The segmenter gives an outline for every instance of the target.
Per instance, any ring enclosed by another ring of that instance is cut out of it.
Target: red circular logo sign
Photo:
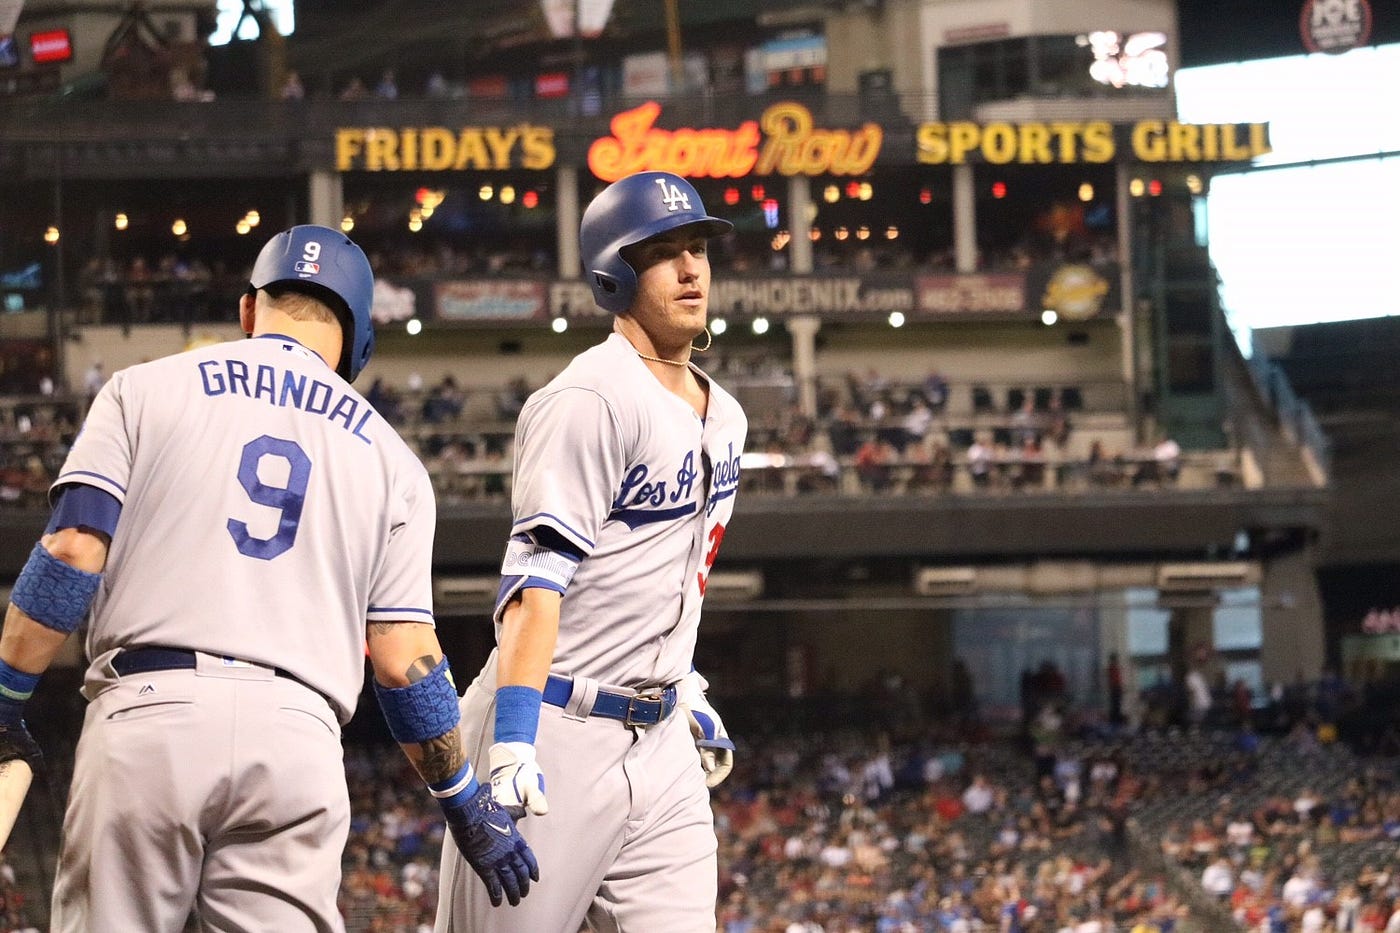
[[[1369,0],[1305,0],[1300,16],[1300,31],[1306,51],[1339,54],[1368,43],[1371,35],[1372,13]]]

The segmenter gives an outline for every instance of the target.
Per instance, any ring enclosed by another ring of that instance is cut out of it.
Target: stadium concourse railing
[[[0,133],[10,143],[149,140],[153,143],[219,141],[249,143],[255,140],[279,139],[293,144],[318,139],[329,150],[338,127],[379,125],[517,125],[525,121],[550,126],[558,138],[607,136],[610,118],[657,98],[608,95],[556,99],[402,96],[395,100],[369,99],[348,101],[316,97],[293,101],[224,96],[210,101],[123,101],[74,99],[62,96],[17,98],[0,102]],[[758,118],[770,103],[795,102],[809,109],[816,126],[851,126],[875,121],[888,132],[909,131],[935,109],[926,95],[885,92],[858,94],[785,89],[757,94],[729,94],[705,90],[662,99],[666,125],[727,128]],[[1161,118],[1162,102],[1145,98],[1139,103],[1114,100],[1114,113],[1120,119]],[[1093,101],[1076,99],[1060,103],[1083,114]]]
[[[1270,359],[1257,348],[1247,360],[1248,370],[1261,397],[1276,411],[1281,429],[1287,438],[1310,456],[1322,476],[1331,476],[1331,443],[1308,402],[1295,393],[1282,367]]]

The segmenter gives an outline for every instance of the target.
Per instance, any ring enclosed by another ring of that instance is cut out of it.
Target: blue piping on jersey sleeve
[[[527,537],[535,543],[551,550],[567,555],[576,562],[580,562],[588,555],[583,549],[551,525],[538,525],[529,529],[527,533],[516,534],[511,537],[515,540],[521,540]]]
[[[404,617],[421,616],[426,617],[421,620],[430,624],[434,624],[434,616],[432,610],[414,607],[389,607],[369,606],[366,613],[368,617],[374,617],[376,621],[418,621],[420,620]]]
[[[99,473],[83,470],[73,470],[59,476],[50,490],[55,490],[65,485],[76,483],[84,483],[89,485],[108,486],[124,497],[127,491],[125,487],[109,477]],[[100,482],[95,484],[90,480],[77,479],[77,477],[90,477]]]
[[[520,575],[503,575],[501,581],[492,617],[494,622],[498,624],[503,621],[503,611],[519,593],[528,588],[539,588],[546,589],[559,593],[562,597],[565,593],[565,588],[556,582],[542,579],[537,577]]]
[[[540,512],[532,515],[523,517],[515,521],[512,526],[512,534],[528,531],[537,532],[540,527],[540,520],[548,521],[549,525],[574,543],[575,547],[579,548],[584,552],[579,556],[584,556],[596,546],[595,542],[572,527],[555,515],[545,512]]]
[[[57,489],[54,493],[58,498],[44,534],[49,534],[68,528],[84,528],[99,531],[109,538],[113,537],[122,506],[121,502],[107,491],[87,484],[77,483]]]

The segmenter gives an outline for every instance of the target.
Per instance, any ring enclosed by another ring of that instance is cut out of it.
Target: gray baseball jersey
[[[522,410],[517,429],[512,535],[546,525],[587,555],[578,568],[563,603],[554,669],[628,687],[670,684],[690,671],[706,582],[733,509],[747,421],[736,400],[711,380],[704,423],[685,401],[661,388],[626,339],[617,334],[578,356],[557,378],[533,395]]]
[[[552,671],[595,686],[642,690],[672,683],[690,670],[706,583],[734,506],[747,421],[737,401],[712,381],[703,421],[689,404],[660,385],[625,338],[616,334],[578,356],[557,378],[531,396],[518,419],[513,492],[513,535],[546,527],[584,555],[564,595]],[[536,749],[550,799],[550,813],[523,819],[521,829],[540,861],[542,879],[518,907],[492,910],[471,870],[451,846],[444,848],[438,924],[439,931],[575,930],[586,916],[596,929],[713,931],[716,880],[715,839],[708,792],[685,717],[679,714],[645,729],[547,704],[542,708]],[[496,677],[494,656],[463,697],[463,724],[468,751],[483,762],[492,740]],[[519,572],[508,552],[503,572],[508,585]]]
[[[90,660],[84,691],[91,701],[78,747],[54,895],[53,929],[180,931],[193,908],[216,929],[342,930],[335,901],[350,813],[339,737],[363,686],[365,620],[432,622],[430,561],[436,514],[430,479],[394,430],[319,357],[289,338],[265,337],[195,350],[117,372],[97,398],[56,484],[85,483],[107,492],[123,503],[86,639]],[[122,651],[143,646],[174,648],[194,669],[134,670],[123,665]]]
[[[143,364],[114,374],[97,398],[55,484],[87,483],[114,495],[123,505],[87,638],[88,656],[95,660],[116,647],[166,644],[282,667],[330,698],[342,723],[350,719],[363,684],[365,620],[431,621],[431,554],[436,516],[430,478],[393,428],[315,355],[292,340],[266,337],[206,347]]]

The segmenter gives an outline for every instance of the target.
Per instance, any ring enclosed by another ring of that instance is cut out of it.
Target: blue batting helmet
[[[616,313],[626,311],[634,298],[638,283],[637,272],[620,254],[624,248],[683,226],[695,226],[702,236],[711,237],[727,234],[734,226],[728,221],[708,215],[696,189],[682,177],[666,172],[643,172],[622,178],[610,185],[589,204],[583,215],[580,232],[581,258],[597,304],[606,310]]]
[[[261,250],[250,277],[250,284],[255,290],[275,285],[307,292],[335,309],[343,327],[342,354],[335,371],[349,382],[353,381],[369,360],[374,350],[375,338],[371,313],[374,285],[372,270],[363,250],[341,232],[321,225],[299,225],[277,234]]]

